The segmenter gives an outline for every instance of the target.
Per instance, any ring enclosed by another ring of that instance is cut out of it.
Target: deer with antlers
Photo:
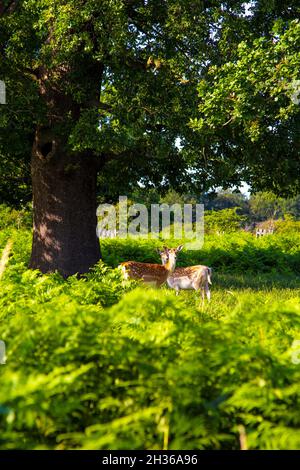
[[[167,254],[166,262],[162,265],[158,264],[145,263],[133,261],[129,261],[121,263],[119,267],[122,271],[123,277],[126,281],[128,278],[136,280],[141,280],[146,283],[154,285],[158,287],[162,286],[168,279],[169,277],[175,270],[177,254],[183,247],[182,244],[176,248],[170,248],[164,247],[163,252]]]
[[[197,266],[192,266],[180,268],[176,268],[167,278],[167,283],[169,287],[175,289],[177,296],[180,289],[188,289],[201,290],[202,301],[204,303],[205,293],[208,300],[210,300],[210,292],[209,285],[212,284],[211,279],[212,272],[211,268],[203,265],[195,265]],[[166,265],[168,262],[168,251],[165,246],[162,251],[158,249],[158,252],[161,257],[162,265]]]

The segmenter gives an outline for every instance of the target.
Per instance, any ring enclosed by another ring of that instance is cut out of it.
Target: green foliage
[[[163,186],[163,193],[171,187],[181,191],[188,189],[204,190],[221,185],[233,186],[246,179],[260,186],[286,187],[284,175],[297,182],[298,106],[291,104],[292,81],[298,77],[299,6],[294,2],[251,2],[251,15],[245,16],[246,4],[244,0],[209,4],[176,0],[171,2],[108,0],[85,0],[79,9],[76,0],[21,0],[1,3],[0,42],[3,46],[0,58],[0,78],[6,82],[8,106],[1,106],[0,123],[1,186],[0,193],[5,201],[17,204],[20,197],[25,203],[30,197],[29,160],[36,129],[46,128],[64,144],[64,152],[80,152],[93,154],[101,159],[99,186],[109,199],[115,199],[116,194],[132,192],[141,179],[147,188]],[[200,117],[196,97],[198,88],[200,95]],[[195,133],[190,126],[190,121],[201,133]],[[256,141],[260,135],[265,135],[265,141]]]
[[[276,197],[275,193],[269,192],[259,192],[251,196],[249,203],[251,214],[253,216],[254,220],[258,221],[267,219],[272,218],[276,218],[282,214],[283,199]]]
[[[237,125],[243,125],[245,134],[253,141],[259,139],[260,134],[266,132],[266,127],[277,120],[282,121],[299,112],[297,104],[290,97],[296,91],[291,87],[298,76],[299,65],[299,57],[295,46],[300,40],[300,22],[296,20],[289,23],[288,27],[279,22],[274,27],[273,37],[256,39],[251,45],[245,42],[240,42],[237,53],[237,61],[225,63],[220,69],[216,66],[212,66],[209,73],[215,85],[207,95],[207,84],[204,80],[199,86],[199,94],[202,100],[199,110],[203,113],[203,118],[194,124],[201,129],[206,127],[213,128],[220,125],[226,125],[228,118]],[[213,115],[212,110],[216,111]]]
[[[293,217],[286,215],[285,215],[284,219],[275,221],[274,225],[277,233],[291,233],[295,232],[299,233],[300,231],[300,221],[296,221]]]
[[[187,266],[199,264],[205,264],[220,272],[233,272],[237,274],[244,272],[256,274],[261,273],[300,274],[300,239],[297,230],[290,230],[290,225],[285,222],[278,221],[278,234],[257,238],[252,234],[241,230],[236,232],[230,230],[227,225],[221,225],[223,211],[213,213],[212,220],[218,222],[212,227],[217,231],[209,234],[207,228],[207,215],[205,219],[205,242],[203,248],[190,251],[185,250],[181,252],[177,262],[177,266]],[[157,239],[103,239],[101,243],[103,258],[105,262],[114,267],[124,260],[134,260],[144,262],[161,262],[155,250],[163,244],[173,246],[187,243],[191,240],[173,239],[169,240],[163,238]],[[238,215],[234,221],[238,226],[241,220]],[[293,221],[293,225],[296,229],[299,225]]]
[[[7,364],[0,366],[0,449],[68,449],[72,448],[95,449],[240,449],[240,431],[245,432],[248,449],[300,449],[299,391],[300,367],[291,360],[299,354],[293,347],[294,340],[299,340],[300,317],[299,300],[299,279],[292,271],[299,273],[300,234],[281,234],[258,239],[244,232],[208,236],[202,250],[198,252],[181,252],[178,263],[182,265],[209,262],[214,268],[211,303],[199,306],[199,293],[182,291],[179,296],[167,288],[156,290],[130,283],[123,285],[116,264],[130,258],[145,261],[159,261],[153,249],[163,240],[143,241],[108,239],[103,242],[104,263],[100,263],[85,277],[64,279],[57,274],[45,275],[26,269],[31,239],[30,232],[8,228],[0,232],[0,250],[9,238],[13,241],[12,257],[1,281],[0,300],[0,338],[6,342]]]
[[[210,22],[219,9],[204,9],[201,2],[192,6],[184,0],[180,0],[170,4],[153,2],[144,4],[139,1],[105,0],[99,2],[85,0],[79,9],[76,1],[24,0],[13,2],[8,9],[4,6],[0,21],[0,41],[3,45],[0,61],[0,75],[7,85],[7,99],[9,106],[1,107],[0,126],[0,154],[12,162],[14,177],[20,162],[23,176],[28,170],[28,157],[36,129],[46,128],[64,142],[64,152],[87,152],[100,158],[102,169],[98,184],[111,196],[117,191],[126,194],[142,180],[148,186],[160,186],[164,179],[167,189],[170,184],[180,187],[191,182],[185,169],[187,161],[174,144],[178,136],[189,140],[193,134],[189,127],[186,112],[196,112],[195,92],[202,61],[215,52],[205,44]],[[1,164],[0,171],[4,174],[7,170]]]
[[[260,191],[250,195],[249,199],[241,200],[240,195],[236,195],[224,192],[220,192],[213,198],[209,201],[205,203],[205,208],[222,209],[222,203],[224,204],[227,197],[233,204],[232,197],[235,197],[236,202],[235,206],[239,207],[239,212],[247,216],[248,222],[252,223],[266,220],[271,218],[280,219],[290,217],[299,220],[300,218],[300,196],[297,195],[292,198],[286,198],[280,197],[270,191]]]
[[[220,191],[202,196],[201,201],[205,206],[205,210],[221,210],[231,208],[239,208],[239,212],[248,213],[249,209],[248,206],[249,202],[245,195],[239,192],[233,192],[229,190],[220,190]]]
[[[20,210],[12,209],[4,204],[0,204],[0,230],[10,227],[19,228],[30,228],[32,225],[32,218],[31,207],[27,206]]]
[[[220,232],[218,233],[227,232],[234,232],[240,228],[245,223],[246,217],[241,215],[237,215],[237,208],[232,208],[230,209],[225,209],[218,211],[206,211],[204,221],[205,225],[205,229],[208,233],[213,232]]]
[[[206,136],[214,149],[225,179],[227,175],[234,180],[235,176],[227,159],[235,161],[240,174],[256,188],[274,190],[278,193],[295,193],[299,185],[299,150],[296,143],[299,139],[299,75],[300,60],[298,50],[300,42],[300,26],[299,19],[285,21],[278,19],[262,37],[253,39],[253,36],[239,43],[229,60],[225,63],[209,65],[207,75],[201,81],[198,88],[199,98],[199,117],[191,118],[190,125],[202,136]]]

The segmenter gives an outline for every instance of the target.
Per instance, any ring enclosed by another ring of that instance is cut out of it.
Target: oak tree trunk
[[[31,269],[38,269],[45,273],[57,271],[65,277],[78,273],[84,273],[100,259],[100,247],[96,232],[97,221],[96,216],[96,163],[93,158],[86,155],[68,155],[63,145],[46,130],[37,132],[33,147],[31,168],[32,174],[34,222],[32,250],[30,265]]]

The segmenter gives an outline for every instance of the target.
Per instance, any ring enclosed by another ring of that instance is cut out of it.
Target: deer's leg
[[[199,287],[201,288],[197,289],[201,291],[201,300],[200,304],[202,309],[203,309],[205,301],[205,295],[204,290],[202,286]]]
[[[199,307],[203,308],[204,304],[205,297],[203,287],[201,284],[202,283],[194,283],[193,286],[194,290],[197,292],[201,293],[201,301],[199,305]]]
[[[206,298],[207,296],[208,301],[210,301],[211,297],[210,291],[208,283],[206,283],[205,288]]]
[[[209,302],[211,299],[211,294],[209,288],[207,288],[206,293],[206,295]]]
[[[121,275],[122,279],[121,284],[122,282],[122,287],[124,288],[126,287],[129,276],[128,272],[126,271],[125,267],[120,265],[118,268],[121,270]]]

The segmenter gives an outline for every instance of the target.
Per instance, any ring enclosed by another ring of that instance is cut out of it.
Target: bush
[[[32,227],[32,214],[31,207],[27,206],[20,210],[12,209],[4,204],[0,204],[0,230],[12,227],[17,228],[28,228]]]
[[[183,250],[178,257],[177,266],[186,266],[204,264],[210,266],[218,272],[245,273],[245,272],[257,274],[262,273],[300,273],[300,236],[295,233],[273,235],[257,238],[250,233],[240,232],[217,235],[206,235],[204,245],[201,249],[193,250]],[[102,240],[102,252],[105,263],[115,267],[121,262],[127,260],[134,260],[144,262],[161,262],[155,251],[156,247],[164,245],[175,246],[188,241],[182,240],[124,240],[116,238]]]
[[[275,223],[275,229],[276,233],[282,233],[286,234],[295,233],[300,233],[300,221],[296,221],[293,217],[286,215],[284,216],[286,217],[282,220],[277,220]]]
[[[19,291],[15,293],[14,311],[10,309],[7,296],[13,292],[9,287],[1,294],[2,306],[1,337],[7,342],[7,366],[1,368],[0,420],[3,430],[0,439],[0,448],[56,448],[123,449],[158,448],[238,449],[241,425],[246,431],[249,448],[300,448],[298,403],[300,399],[299,387],[300,369],[291,363],[291,346],[300,328],[300,311],[298,301],[290,300],[283,304],[262,294],[241,294],[235,308],[227,310],[218,320],[211,317],[208,309],[203,314],[185,303],[184,297],[177,298],[171,291],[138,288],[128,293],[110,309],[105,309],[99,304],[80,304],[72,293],[82,287],[82,280],[77,283],[74,279],[63,289],[64,281],[56,276],[44,276],[25,271],[22,276]],[[120,291],[120,284],[116,279],[112,291]]]
[[[237,207],[233,208],[225,209],[217,211],[206,211],[204,220],[205,226],[205,233],[227,233],[234,232],[241,228],[244,224],[246,220],[245,216],[237,214]]]

